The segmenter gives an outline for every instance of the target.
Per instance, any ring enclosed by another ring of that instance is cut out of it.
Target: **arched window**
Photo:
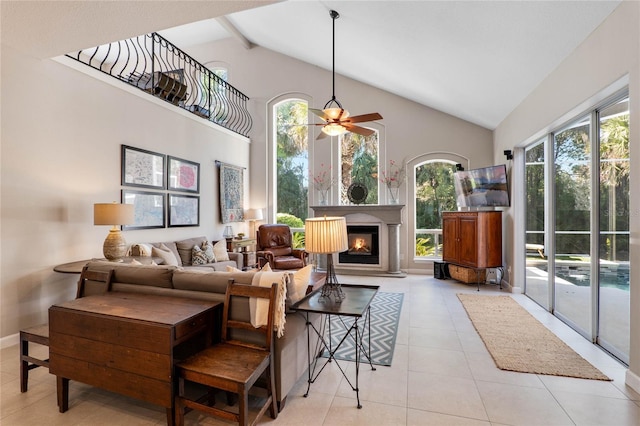
[[[275,187],[274,202],[277,222],[287,224],[294,228],[302,228],[308,215],[308,182],[309,170],[308,129],[308,101],[297,98],[286,98],[274,104],[273,109],[275,168]]]
[[[368,192],[367,196],[362,204],[378,204],[379,200],[378,188],[379,152],[379,133],[376,129],[376,132],[370,136],[364,136],[353,133],[346,133],[340,137],[340,204],[350,204],[348,193],[349,187],[354,183],[359,183],[364,185]]]
[[[410,178],[407,182],[409,189],[413,189],[413,194],[409,194],[410,199],[414,199],[413,213],[410,217],[413,232],[413,236],[409,238],[409,248],[413,254],[413,259],[408,260],[415,266],[422,261],[432,261],[441,259],[442,233],[442,212],[447,211],[457,210],[456,197],[453,176],[457,169],[457,163],[468,168],[468,160],[455,154],[447,153],[432,153],[416,157],[408,163],[407,171],[412,171]]]

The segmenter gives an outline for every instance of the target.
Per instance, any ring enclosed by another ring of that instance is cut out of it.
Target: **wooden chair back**
[[[80,298],[85,296],[85,290],[87,281],[99,282],[104,284],[104,292],[111,291],[111,284],[113,277],[114,270],[104,271],[100,271],[92,270],[88,269],[88,265],[83,267],[78,283],[76,298]]]
[[[277,288],[277,284],[273,284],[269,287],[241,284],[231,282],[227,287],[223,312],[222,335],[222,341],[231,344],[271,351],[272,343],[274,315]],[[233,303],[233,299],[239,297],[248,298],[267,299],[269,303],[267,324],[257,328],[251,324],[250,317],[246,320],[238,318],[239,316],[233,314],[234,307],[239,305]],[[258,344],[234,339],[234,330],[257,333],[264,335],[264,344]]]

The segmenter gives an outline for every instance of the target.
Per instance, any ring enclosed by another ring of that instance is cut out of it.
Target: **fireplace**
[[[347,226],[354,225],[373,225],[379,228],[379,245],[378,264],[342,264],[338,257],[338,262],[342,271],[356,270],[360,272],[364,269],[387,271],[383,273],[398,277],[405,276],[400,269],[400,230],[403,215],[404,205],[394,204],[396,205],[350,205],[328,206],[311,206],[315,216],[345,216],[347,220]]]
[[[379,226],[347,225],[348,245],[349,249],[339,254],[339,264],[358,264],[377,265],[380,263],[379,242]]]

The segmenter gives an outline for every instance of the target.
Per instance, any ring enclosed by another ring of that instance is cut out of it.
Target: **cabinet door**
[[[459,241],[458,232],[458,217],[451,215],[443,215],[442,223],[443,241],[443,261],[448,262],[457,262],[459,257],[458,250]]]
[[[459,218],[459,262],[463,265],[475,267],[477,264],[478,259],[477,255],[478,245],[478,223],[477,216],[468,216],[466,215]]]

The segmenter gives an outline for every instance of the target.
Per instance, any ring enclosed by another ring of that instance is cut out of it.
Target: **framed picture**
[[[158,189],[165,189],[165,155],[133,147],[122,145],[121,158],[121,167],[122,171],[121,182],[122,186],[134,186]]]
[[[222,223],[239,222],[244,220],[243,215],[243,168],[229,165],[220,162],[220,195],[221,217]]]
[[[199,196],[169,194],[168,208],[169,214],[169,227],[199,226]]]
[[[168,190],[199,193],[199,163],[194,162],[170,156],[168,156],[168,179],[167,186]]]
[[[129,190],[122,190],[121,198],[122,204],[134,204],[134,213],[135,221],[133,225],[128,225],[122,226],[124,230],[163,228],[165,227],[165,194],[161,193]]]

